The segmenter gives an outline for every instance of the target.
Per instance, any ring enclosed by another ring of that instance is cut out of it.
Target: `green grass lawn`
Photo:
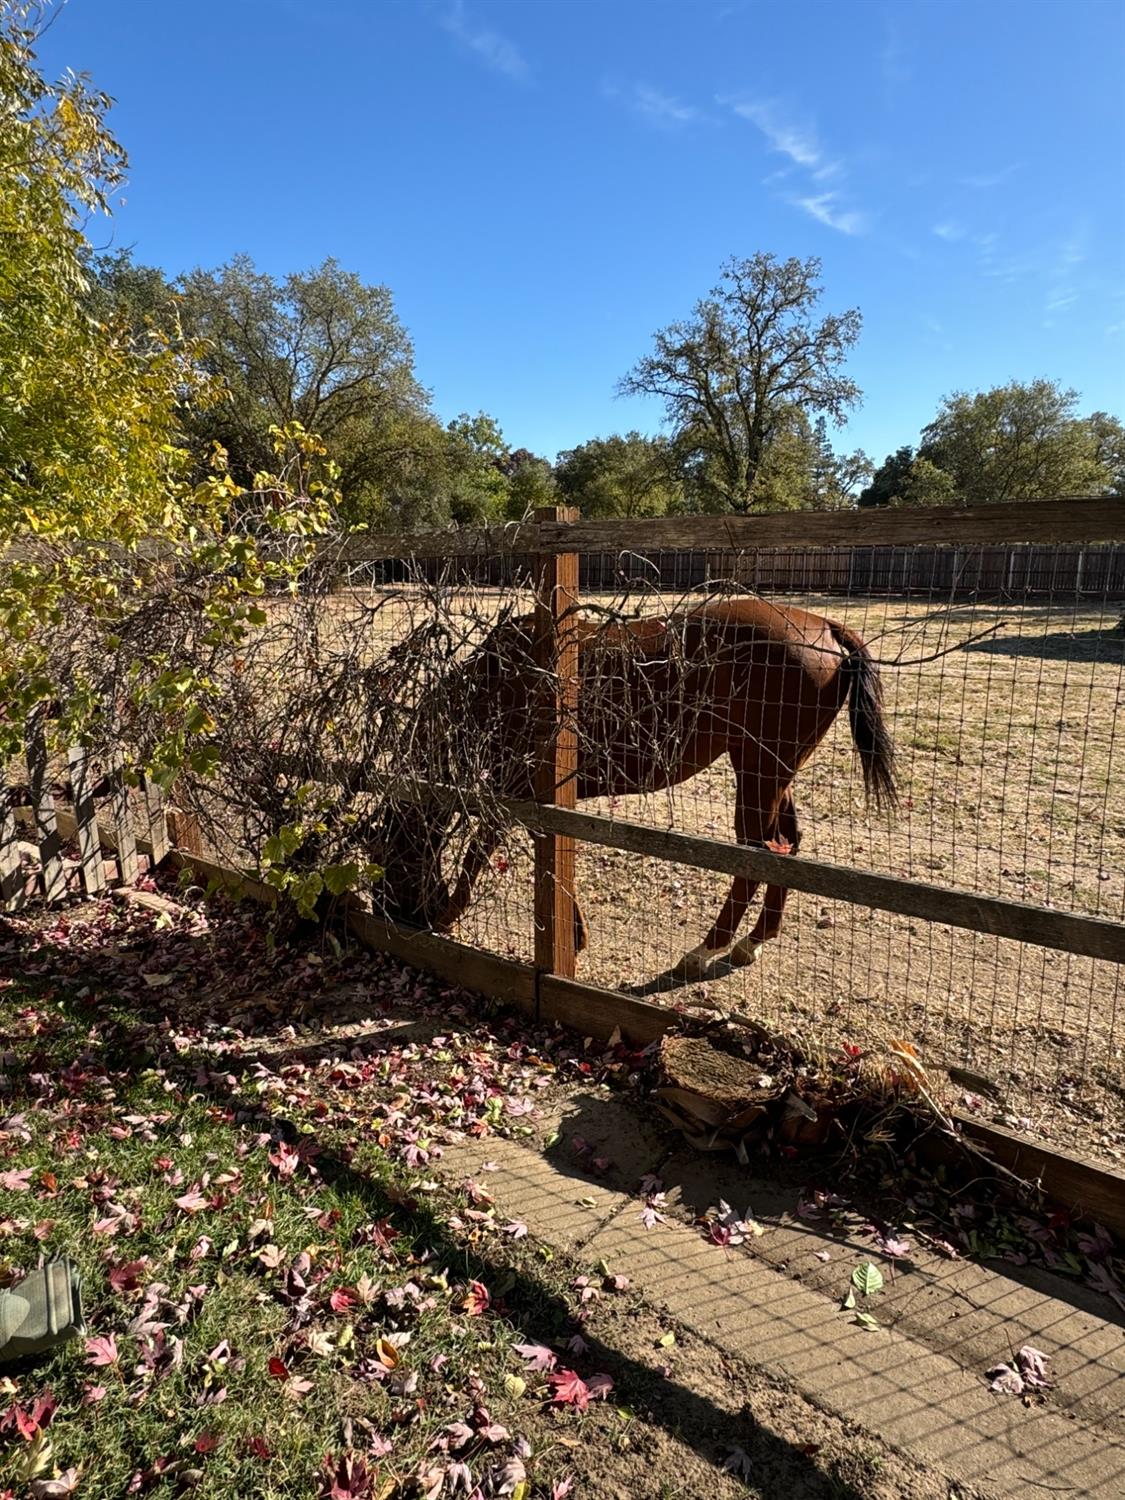
[[[72,983],[0,978],[4,1094],[0,1099],[0,1285],[9,1285],[46,1255],[69,1254],[81,1267],[87,1335],[33,1362],[0,1366],[0,1495],[103,1497],[183,1492],[225,1496],[566,1495],[565,1448],[545,1451],[521,1434],[543,1426],[554,1355],[530,1358],[513,1347],[565,1331],[565,1279],[514,1226],[505,1237],[480,1189],[458,1203],[424,1175],[433,1141],[417,1121],[452,1116],[485,1135],[504,1109],[502,1089],[466,1090],[455,1043],[410,1044],[370,1069],[363,1094],[352,1063],[335,1069],[348,1111],[333,1109],[301,1085],[308,1068],[248,1066],[229,1027],[195,1025],[182,1032],[98,982],[85,985]],[[168,981],[144,982],[152,958],[130,956],[130,917],[110,951],[131,990],[162,996]],[[421,1067],[436,1104],[403,1110],[413,1067]],[[485,1231],[505,1243],[502,1272],[474,1252]],[[171,982],[189,993],[207,970],[206,954]],[[487,1036],[470,1066],[486,1070]],[[534,1278],[516,1275],[521,1261],[538,1263]],[[502,1068],[503,1047],[496,1043],[492,1072]]]

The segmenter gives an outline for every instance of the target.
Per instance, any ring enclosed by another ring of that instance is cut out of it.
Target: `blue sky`
[[[825,309],[861,308],[865,328],[849,367],[866,396],[840,443],[863,446],[875,459],[916,436],[946,392],[1047,375],[1079,388],[1083,408],[1125,413],[1125,7],[1116,0],[945,0],[941,3],[716,0],[89,0],[70,0],[40,48],[46,71],[85,70],[117,100],[112,123],[132,156],[127,200],[104,233],[172,273],[244,252],[278,275],[333,256],[369,281],[388,283],[415,342],[417,369],[442,418],[482,408],[498,418],[509,441],[548,454],[609,431],[659,427],[657,403],[614,399],[613,384],[649,346],[653,330],[688,312],[730,254],[821,257]]]

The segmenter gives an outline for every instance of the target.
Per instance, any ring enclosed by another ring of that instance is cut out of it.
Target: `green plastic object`
[[[82,1312],[80,1278],[77,1267],[67,1257],[50,1261],[31,1273],[15,1286],[0,1292],[0,1363],[10,1362],[54,1348],[85,1331]]]

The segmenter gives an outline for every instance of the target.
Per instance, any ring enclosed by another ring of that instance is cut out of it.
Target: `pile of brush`
[[[856,1047],[814,1058],[794,1042],[743,1020],[736,1024],[717,1023],[700,1032],[666,1034],[661,1043],[657,1060],[658,1075],[652,1098],[657,1108],[697,1149],[711,1151],[732,1150],[744,1160],[748,1144],[766,1139],[790,1146],[821,1147],[840,1134],[862,1106],[885,1102],[891,1086],[901,1084],[903,1077],[875,1079],[861,1071],[862,1055]]]

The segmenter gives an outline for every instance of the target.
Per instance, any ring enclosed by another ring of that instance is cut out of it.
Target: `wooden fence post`
[[[535,646],[536,664],[546,679],[537,734],[536,801],[573,809],[577,800],[577,770],[578,642],[575,628],[579,586],[579,562],[577,553],[543,553],[536,560]],[[576,968],[576,842],[572,835],[548,833],[533,835],[534,861],[535,970],[573,979]],[[543,507],[535,511],[536,522],[572,523],[579,518],[576,507]]]

